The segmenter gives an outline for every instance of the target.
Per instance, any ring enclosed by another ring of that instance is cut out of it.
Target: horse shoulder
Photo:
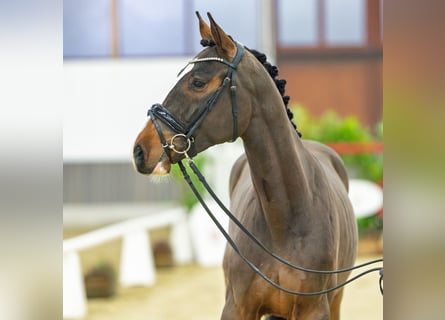
[[[343,161],[337,153],[333,149],[326,145],[315,141],[307,140],[303,140],[303,143],[308,150],[316,157],[321,161],[326,164],[332,167],[338,175],[347,190],[349,189],[349,181],[347,173]]]

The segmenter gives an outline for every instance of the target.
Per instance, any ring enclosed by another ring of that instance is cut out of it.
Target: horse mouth
[[[171,164],[170,162],[164,153],[154,167],[151,173],[152,175],[159,176],[165,176],[169,174],[171,169]]]
[[[145,160],[145,154],[139,150],[143,150],[140,146],[134,150],[136,150],[136,154],[133,158],[133,164],[136,170],[141,174],[146,175],[161,176],[165,176],[169,174],[171,170],[171,164],[168,158],[164,152],[161,155],[158,160],[151,165]],[[152,163],[154,162],[149,161]]]

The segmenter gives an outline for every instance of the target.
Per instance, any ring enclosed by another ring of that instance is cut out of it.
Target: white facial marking
[[[157,163],[152,173],[154,175],[161,175],[159,176],[167,175],[170,173],[166,170],[162,161],[161,161]]]

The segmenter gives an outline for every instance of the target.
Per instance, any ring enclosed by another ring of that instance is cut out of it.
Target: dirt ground
[[[153,287],[118,288],[115,297],[106,299],[98,298],[88,300],[88,315],[85,320],[120,320],[124,319],[139,320],[159,319],[166,320],[191,319],[197,320],[218,319],[224,302],[224,286],[222,269],[218,267],[204,268],[192,265],[157,270],[157,283]],[[368,320],[383,319],[383,298],[379,290],[377,273],[371,273],[348,285],[345,291],[342,307],[342,320],[351,320],[355,319]],[[359,256],[358,263],[381,257],[374,255]]]

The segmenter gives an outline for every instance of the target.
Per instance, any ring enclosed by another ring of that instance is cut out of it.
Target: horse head
[[[247,61],[257,61],[244,47],[231,39],[209,14],[210,26],[197,14],[199,21],[199,28],[202,39],[211,45],[202,50],[188,65],[192,65],[192,69],[182,76],[168,94],[162,104],[155,104],[148,111],[149,118],[145,126],[136,138],[133,155],[134,164],[137,171],[143,174],[164,175],[170,172],[171,164],[179,161],[187,155],[193,156],[213,145],[235,140],[247,128],[252,111],[251,104],[253,83],[245,75],[249,74],[252,64]]]

